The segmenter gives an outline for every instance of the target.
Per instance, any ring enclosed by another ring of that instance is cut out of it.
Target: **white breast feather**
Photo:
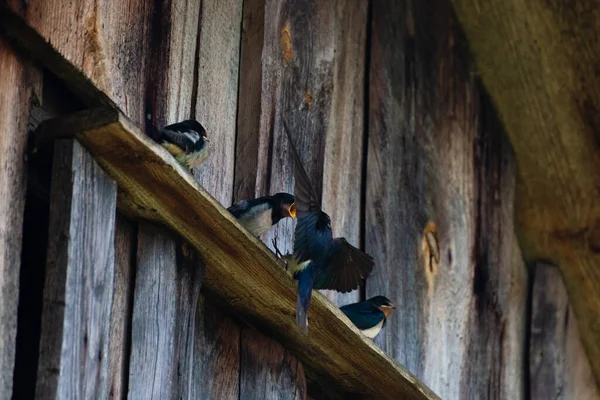
[[[376,325],[370,328],[361,331],[364,335],[371,339],[373,339],[381,330],[383,326],[384,320],[382,320]]]
[[[254,207],[251,211],[243,215],[238,221],[251,233],[255,236],[259,236],[267,232],[271,228],[272,224],[272,209],[270,208],[268,202],[259,206]]]

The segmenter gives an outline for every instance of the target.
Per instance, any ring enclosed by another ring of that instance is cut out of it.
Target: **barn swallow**
[[[387,319],[395,308],[388,298],[384,296],[375,296],[365,301],[351,304],[340,307],[340,309],[364,335],[372,339],[378,335],[381,330],[385,325]]]
[[[319,200],[314,189],[311,185],[307,174],[303,167],[299,156],[294,146],[289,132],[284,121],[284,129],[288,138],[294,159],[295,194],[298,220],[295,230],[294,245],[294,255],[297,266],[294,276],[298,281],[298,293],[296,317],[297,323],[306,334],[308,329],[307,313],[311,297],[312,289],[328,289],[346,293],[358,288],[361,283],[373,270],[374,262],[372,257],[350,244],[343,237],[333,238],[330,216],[322,211]]]
[[[286,193],[277,193],[272,196],[266,196],[250,200],[243,200],[232,205],[228,209],[249,232],[255,236],[259,236],[267,232],[272,226],[276,224],[283,218],[290,217],[293,219],[296,215],[296,208],[295,199],[293,195]]]
[[[208,155],[207,142],[209,142],[204,128],[198,121],[191,119],[172,124],[164,127],[158,134],[158,141],[164,147],[175,157],[178,162],[188,169],[192,169],[204,162]]]

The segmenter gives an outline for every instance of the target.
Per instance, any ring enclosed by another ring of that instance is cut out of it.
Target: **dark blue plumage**
[[[361,331],[368,337],[373,338],[378,334],[385,325],[387,318],[395,307],[393,305],[390,300],[383,296],[376,296],[363,302],[353,303],[339,308],[353,323]]]
[[[159,131],[157,139],[161,145],[167,149],[176,159],[180,163],[188,169],[192,169],[204,162],[208,156],[207,137],[205,128],[196,120],[191,119],[179,122],[166,126]]]
[[[297,270],[294,274],[299,281],[299,298],[297,304],[297,323],[306,333],[308,322],[306,318],[310,301],[311,291],[305,288],[310,282],[313,289],[329,289],[341,292],[349,292],[359,287],[361,283],[372,271],[374,264],[372,257],[348,243],[344,237],[334,238],[331,227],[331,220],[328,214],[322,211],[318,198],[303,167],[284,121],[284,129],[288,138],[294,159],[294,168],[295,186],[294,191],[298,221],[295,231],[294,244],[294,254]],[[304,269],[310,267],[311,272],[310,278],[299,273]]]
[[[228,209],[249,232],[255,236],[259,236],[265,233],[282,219],[288,217],[295,218],[296,212],[295,200],[293,195],[286,193],[278,193],[272,196],[264,196],[259,198],[248,200],[242,200],[232,205]]]

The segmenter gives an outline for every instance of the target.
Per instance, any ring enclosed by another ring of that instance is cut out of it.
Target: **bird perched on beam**
[[[259,236],[265,233],[282,219],[287,217],[296,218],[296,206],[294,196],[288,193],[277,193],[271,196],[266,196],[250,200],[243,200],[232,205],[228,209],[249,232],[255,236]]]
[[[351,304],[340,307],[340,309],[364,335],[372,339],[376,337],[385,325],[387,319],[395,308],[389,299],[384,296],[375,296],[365,301]]]
[[[208,155],[207,143],[209,142],[204,128],[197,120],[191,119],[172,124],[164,127],[158,132],[156,140],[172,154],[179,163],[188,169],[192,169],[201,164],[205,161]]]
[[[373,270],[374,262],[372,257],[348,243],[344,237],[333,238],[330,216],[321,210],[320,202],[313,188],[303,167],[299,156],[294,146],[289,132],[284,121],[284,129],[288,138],[294,159],[295,194],[298,220],[295,230],[294,245],[294,262],[288,262],[288,271],[292,270],[295,278],[298,282],[298,294],[296,314],[297,323],[306,334],[308,330],[307,314],[313,288],[334,290],[345,293],[358,288],[361,283]]]

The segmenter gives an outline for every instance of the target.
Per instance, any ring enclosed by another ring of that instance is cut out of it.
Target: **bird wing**
[[[247,210],[249,206],[249,202],[247,200],[243,200],[234,204],[226,209],[231,213],[232,213],[234,217],[238,218]]]
[[[164,127],[162,130],[162,139],[177,146],[183,150],[183,151],[188,152],[193,148],[195,143],[200,139],[200,134],[194,130],[190,129],[183,123],[177,123]]]
[[[372,328],[380,322],[385,319],[385,314],[367,302],[360,302],[340,307],[340,309],[353,323],[358,329],[362,330]]]
[[[283,123],[284,129],[289,141],[294,160],[294,174],[295,182],[294,193],[298,218],[299,219],[303,218],[308,213],[321,210],[318,197],[314,189],[311,184],[307,174],[303,166],[300,158],[294,145],[285,121]]]
[[[371,256],[348,243],[345,238],[335,238],[332,242],[324,268],[320,268],[315,279],[314,289],[330,289],[345,293],[357,289],[363,280],[369,276],[373,269],[374,265],[374,261]]]
[[[307,213],[303,218],[299,219],[295,229],[294,238],[294,254],[299,263],[306,261],[311,260],[316,264],[321,264],[331,244],[332,240],[331,230],[328,224],[329,217],[323,211]]]

